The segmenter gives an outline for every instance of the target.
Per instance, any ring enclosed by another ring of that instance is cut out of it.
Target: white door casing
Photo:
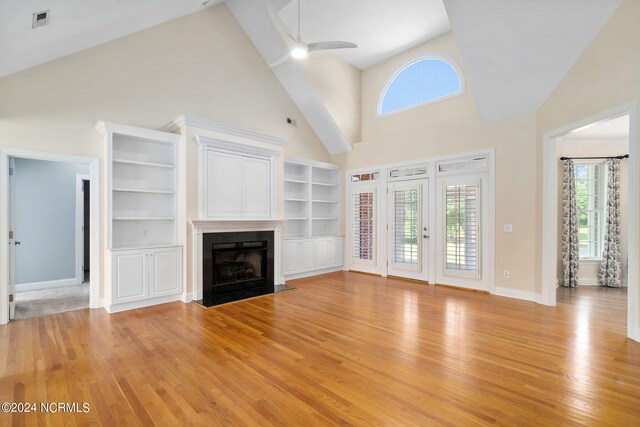
[[[9,228],[9,319],[12,320],[15,318],[15,305],[16,283],[15,273],[16,265],[16,240],[17,236],[15,234],[16,225],[15,216],[15,170],[15,158],[9,158],[9,176],[8,180],[9,186],[9,208],[8,212]]]

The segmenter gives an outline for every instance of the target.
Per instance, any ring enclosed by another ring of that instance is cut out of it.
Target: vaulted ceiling
[[[222,2],[223,0],[132,0],[66,0],[53,2],[49,0],[0,0],[0,78],[124,36],[197,11],[203,8]],[[49,10],[49,24],[39,28],[32,28],[32,17],[34,13]]]
[[[537,111],[574,64],[623,0],[484,0],[480,1],[458,0],[444,0],[453,34],[463,59],[463,68],[469,83],[480,118],[484,122],[500,120]]]
[[[359,48],[331,52],[357,68],[364,69],[405,50],[451,30],[461,53],[463,70],[482,121],[486,122],[504,119],[537,111],[623,0],[348,0],[302,0],[302,35],[306,41],[345,40],[357,43]],[[54,2],[47,0],[0,0],[0,78],[11,74],[217,4],[224,0],[69,0]],[[348,151],[351,147],[302,69],[295,61],[288,61],[272,70],[331,154]],[[267,0],[226,0],[227,5],[268,64],[286,54],[288,49],[271,23],[267,11]],[[285,25],[295,30],[297,15],[297,0],[270,0]],[[50,9],[50,25],[35,29],[31,28],[32,13]]]

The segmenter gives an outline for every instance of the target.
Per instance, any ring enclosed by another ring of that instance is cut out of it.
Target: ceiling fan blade
[[[275,61],[268,65],[270,67],[274,67],[279,65],[285,62],[291,57],[290,53],[287,53],[287,54]]]
[[[316,42],[307,44],[309,53],[310,52],[314,51],[335,49],[354,48],[359,47],[355,43],[340,41],[324,41],[322,42]]]
[[[296,38],[287,27],[278,15],[277,12],[273,6],[270,1],[267,1],[267,7],[270,18],[276,30],[280,33],[283,38],[288,38],[295,42]]]

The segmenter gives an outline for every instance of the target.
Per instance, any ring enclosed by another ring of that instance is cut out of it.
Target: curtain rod
[[[629,158],[629,154],[625,154],[625,155],[616,156],[602,157],[560,157],[560,160],[564,160],[583,159],[622,159]]]

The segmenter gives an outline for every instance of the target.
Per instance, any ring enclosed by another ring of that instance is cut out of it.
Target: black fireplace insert
[[[232,232],[228,233],[206,233],[203,237],[203,300],[199,301],[206,306],[211,306],[270,293],[274,292],[273,232]]]

